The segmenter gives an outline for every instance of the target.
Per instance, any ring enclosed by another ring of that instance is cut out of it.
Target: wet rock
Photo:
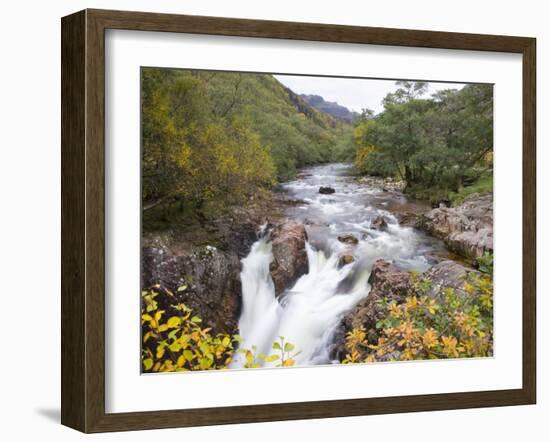
[[[345,265],[353,263],[355,260],[354,256],[349,254],[345,254],[340,256],[340,263],[342,266]]]
[[[372,229],[381,231],[386,229],[388,225],[384,216],[380,215],[375,218],[371,223],[370,228]]]
[[[466,199],[462,205],[452,208],[443,207],[434,209],[423,215],[420,220],[419,226],[430,234],[443,240],[451,251],[468,258],[476,258],[481,256],[486,252],[493,252],[493,198],[492,194],[477,195],[475,194]]]
[[[183,302],[196,314],[202,318],[204,327],[210,327],[217,333],[237,333],[241,305],[240,288],[240,262],[237,254],[224,252],[213,246],[205,247],[193,247],[188,252],[181,254],[175,254],[169,249],[158,247],[142,247],[142,287],[146,289],[158,285],[171,292],[173,296],[163,289],[155,299],[158,303],[160,309],[165,310],[167,315],[178,314],[172,306]]]
[[[352,245],[357,245],[359,241],[353,234],[345,234],[337,237],[338,241],[339,241],[345,244]]]
[[[277,296],[284,292],[284,290],[294,283],[297,279],[308,271],[308,261],[305,246],[307,235],[304,224],[293,221],[287,221],[276,226],[271,232],[273,260],[270,266],[270,272],[275,287],[275,291]]]
[[[331,194],[335,193],[335,189],[331,187],[327,186],[321,186],[319,189],[319,193],[322,194]]]

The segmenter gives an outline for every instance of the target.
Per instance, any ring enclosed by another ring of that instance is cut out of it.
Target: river
[[[381,258],[392,260],[399,268],[422,272],[430,266],[435,256],[447,256],[447,251],[442,243],[413,228],[401,226],[394,214],[398,212],[422,212],[428,209],[424,203],[408,200],[404,195],[359,183],[351,173],[351,166],[343,164],[327,164],[303,170],[299,179],[281,185],[281,191],[300,203],[288,209],[286,216],[306,224],[308,236],[306,246],[309,268],[308,273],[299,278],[292,287],[288,287],[283,296],[277,300],[269,269],[272,256],[269,235],[265,235],[253,245],[248,256],[242,260],[242,312],[239,321],[239,331],[244,340],[242,347],[250,348],[254,345],[257,353],[271,354],[271,344],[282,336],[300,352],[295,358],[297,365],[312,365],[338,363],[330,357],[329,351],[335,329],[342,317],[369,293],[368,279],[373,262]],[[388,227],[380,230],[371,227],[372,222],[380,216],[384,217]],[[352,234],[358,241],[357,245],[343,243],[337,237]],[[320,186],[328,186],[336,191],[331,194],[319,194]],[[354,260],[347,264],[342,261],[345,254]]]

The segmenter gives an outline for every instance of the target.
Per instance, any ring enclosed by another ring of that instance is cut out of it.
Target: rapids
[[[287,217],[306,224],[308,235],[306,246],[309,266],[308,273],[302,276],[277,299],[269,269],[272,257],[269,233],[264,225],[261,237],[252,247],[248,256],[242,260],[242,311],[239,321],[239,332],[244,341],[240,348],[256,347],[255,354],[270,354],[272,343],[282,337],[296,346],[294,352],[301,352],[295,358],[297,365],[310,365],[338,363],[330,358],[329,350],[335,329],[342,317],[369,293],[368,279],[373,262],[381,258],[392,260],[399,268],[422,272],[429,267],[431,256],[444,255],[446,251],[442,243],[413,228],[401,226],[392,212],[405,211],[422,211],[427,208],[422,204],[410,201],[401,194],[359,184],[350,174],[350,166],[342,164],[330,164],[311,168],[303,171],[300,179],[282,184],[280,190],[302,203],[288,210]],[[356,246],[345,244],[336,239],[341,234],[353,234],[359,241]],[[371,222],[380,215],[384,216],[388,225],[384,230],[371,229]],[[335,193],[327,195],[318,193],[320,185],[335,188]],[[353,255],[354,261],[344,266],[341,261],[342,254]]]

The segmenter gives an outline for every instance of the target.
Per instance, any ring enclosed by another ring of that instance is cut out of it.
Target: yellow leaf
[[[144,369],[147,371],[148,371],[152,368],[154,361],[150,358],[148,358],[143,360]]]
[[[282,367],[290,367],[295,365],[295,360],[293,359],[288,359],[284,361],[282,365],[284,366]]]
[[[279,355],[277,355],[273,354],[275,355],[270,355],[264,358],[265,362],[273,362],[279,359]]]
[[[161,319],[162,315],[164,312],[164,310],[160,310],[155,313],[155,320],[158,321]]]
[[[181,349],[181,343],[180,345],[179,341],[176,341],[169,345],[169,347],[170,351],[175,352],[179,352]]]
[[[181,355],[177,360],[177,366],[181,368],[182,367],[183,367],[186,361],[186,360],[184,356],[185,355]]]
[[[175,316],[171,317],[170,317],[167,322],[167,326],[170,328],[175,328],[179,327],[181,323],[181,319],[179,317]]]

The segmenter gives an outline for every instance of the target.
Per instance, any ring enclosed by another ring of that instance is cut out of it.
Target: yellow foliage
[[[342,363],[373,362],[377,361],[476,357],[492,356],[492,340],[493,330],[492,307],[493,290],[492,275],[487,274],[479,275],[471,273],[463,288],[467,295],[459,294],[453,289],[443,288],[434,298],[426,295],[431,288],[431,282],[427,280],[416,281],[412,290],[403,303],[380,301],[386,309],[386,317],[377,324],[379,331],[377,342],[368,342],[366,330],[362,327],[351,330],[346,337],[346,355]]]
[[[371,154],[379,151],[378,147],[371,145],[367,145],[365,146],[358,146],[356,153],[355,164],[356,168],[361,171],[364,169],[364,165],[368,158]]]
[[[294,345],[288,342],[281,336],[277,342],[273,343],[273,349],[278,351],[278,354],[257,354],[255,345],[248,349],[240,347],[243,341],[240,336],[221,333],[213,334],[210,328],[204,328],[199,325],[203,322],[200,317],[192,314],[192,310],[184,304],[172,305],[179,314],[163,319],[166,310],[160,310],[155,299],[162,289],[166,294],[171,295],[169,291],[157,285],[151,290],[142,292],[142,310],[141,318],[143,330],[142,359],[143,372],[164,372],[227,369],[229,365],[235,358],[235,354],[244,354],[244,359],[241,365],[245,368],[257,368],[278,361],[277,367],[292,367],[295,363],[295,358],[300,352],[294,352]]]

